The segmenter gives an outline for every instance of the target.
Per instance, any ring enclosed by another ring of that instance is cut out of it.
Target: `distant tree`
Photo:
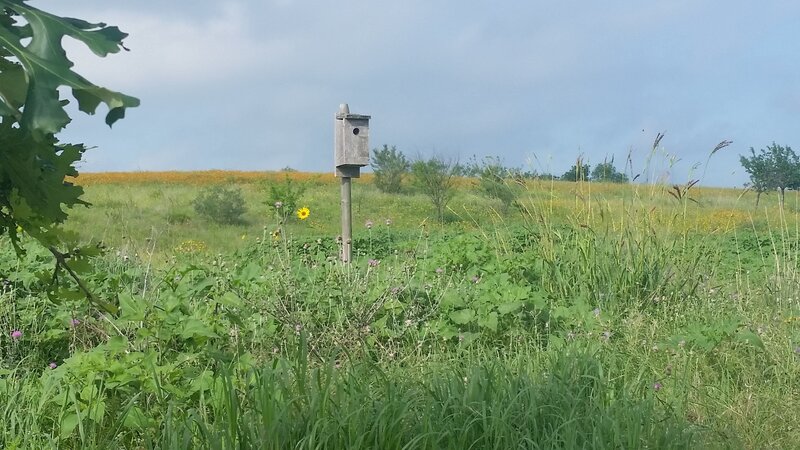
[[[374,149],[371,164],[375,177],[374,181],[377,188],[381,191],[387,193],[398,193],[402,191],[402,182],[404,177],[409,172],[410,164],[403,153],[397,150],[395,146],[384,145],[382,149]]]
[[[618,171],[615,167],[612,159],[611,161],[605,161],[597,165],[591,172],[591,180],[598,182],[621,183],[627,183],[629,180],[627,175]]]
[[[451,200],[455,192],[455,179],[461,169],[459,165],[448,162],[436,157],[426,160],[417,160],[411,166],[411,172],[413,176],[414,184],[422,193],[429,197],[436,211],[439,220],[443,222],[444,216],[444,211],[448,202]]]
[[[744,185],[756,192],[756,200],[755,205],[758,206],[762,194],[771,190],[769,179],[770,163],[769,159],[765,153],[756,154],[754,149],[750,147],[751,157],[740,156],[740,162],[746,171],[750,176],[750,181]]]
[[[518,195],[518,190],[520,183],[523,179],[523,175],[521,171],[517,169],[510,169],[502,165],[501,161],[497,158],[490,157],[485,159],[481,165],[477,167],[478,183],[478,190],[484,195],[490,198],[496,199],[502,202],[504,211],[506,211],[516,202]]]
[[[779,189],[781,204],[785,200],[785,189],[796,189],[800,187],[800,157],[788,146],[781,146],[774,143],[765,149],[760,149],[758,154],[751,146],[751,157],[740,156],[740,162],[750,176],[749,186],[757,192],[756,206],[760,198],[761,193]]]
[[[566,172],[560,177],[561,180],[566,181],[570,181],[574,182],[581,181],[588,181],[590,178],[590,165],[586,164],[581,164],[581,160],[578,160],[578,164],[574,165]]]

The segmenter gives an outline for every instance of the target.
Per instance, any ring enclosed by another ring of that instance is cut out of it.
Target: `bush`
[[[240,187],[228,187],[217,185],[202,190],[193,202],[194,209],[200,215],[214,222],[224,224],[236,224],[244,222],[242,216],[246,211],[245,202]]]
[[[287,175],[283,183],[277,184],[269,184],[267,198],[265,202],[268,208],[272,208],[283,222],[297,210],[299,206],[301,198],[306,189],[305,185],[296,183]]]
[[[461,167],[457,164],[446,162],[436,157],[426,160],[419,160],[414,163],[411,168],[414,179],[415,186],[424,194],[429,197],[436,211],[438,217],[440,221],[444,221],[444,211],[448,202],[451,200],[455,193],[455,177],[460,173]]]
[[[518,197],[518,185],[514,185],[514,179],[523,180],[523,175],[517,170],[511,169],[504,167],[498,159],[490,158],[486,158],[481,166],[477,166],[477,174],[479,178],[477,188],[486,197],[499,200],[503,203],[503,211],[507,212],[510,207],[515,204]]]
[[[397,150],[395,146],[384,145],[382,149],[374,149],[371,165],[375,175],[375,185],[381,191],[387,193],[399,193],[402,189],[402,182],[403,178],[408,172],[410,168],[410,164],[403,153]]]

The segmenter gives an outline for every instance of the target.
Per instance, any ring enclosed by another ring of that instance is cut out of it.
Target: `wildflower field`
[[[800,197],[791,191],[781,206],[776,195],[765,195],[756,209],[753,194],[734,189],[687,188],[677,197],[672,186],[529,180],[517,186],[519,197],[511,209],[476,192],[474,179],[462,179],[442,221],[437,218],[428,199],[419,193],[383,194],[369,175],[353,181],[353,263],[340,264],[339,182],[330,174],[217,172],[82,174],[76,179],[91,207],[73,209],[63,228],[97,250],[70,259],[70,267],[93,296],[117,308],[110,313],[92,303],[67,273],[53,273],[52,255],[32,240],[22,240],[26,253],[19,259],[4,236],[0,246],[0,448],[328,448],[433,449],[582,448],[725,448],[800,449]],[[202,189],[216,185],[235,186],[246,208],[240,220],[222,223],[198,214],[192,203]]]

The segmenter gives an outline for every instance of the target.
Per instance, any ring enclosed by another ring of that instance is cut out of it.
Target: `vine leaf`
[[[0,7],[6,11],[5,18],[0,24],[0,45],[18,60],[26,75],[27,88],[24,109],[20,112],[19,98],[14,98],[9,92],[20,92],[19,71],[1,67],[3,75],[12,80],[14,85],[2,83],[3,88],[0,92],[0,114],[19,116],[21,127],[32,130],[37,137],[57,133],[71,121],[64,108],[65,104],[59,97],[58,87],[65,86],[71,88],[80,110],[93,115],[101,102],[109,107],[105,120],[109,126],[124,116],[125,108],[139,106],[138,99],[94,85],[71,69],[73,65],[62,46],[62,40],[66,35],[82,42],[93,52],[100,57],[123,50],[122,39],[128,36],[116,27],[110,27],[103,23],[94,24],[78,19],[58,17],[25,4],[24,0],[0,0]],[[20,25],[11,20],[9,11],[22,16],[28,24]],[[30,37],[30,43],[22,44]],[[13,63],[6,61],[4,67]]]

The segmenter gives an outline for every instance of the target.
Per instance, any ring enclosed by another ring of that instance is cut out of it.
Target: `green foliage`
[[[503,166],[498,159],[486,158],[478,170],[478,190],[484,195],[490,198],[497,199],[502,203],[504,211],[508,211],[509,208],[514,205],[519,195],[520,187],[518,183],[515,183],[514,178],[522,180],[522,175],[514,171]]]
[[[455,194],[455,177],[459,175],[460,166],[445,161],[437,157],[433,157],[427,160],[418,160],[413,163],[411,167],[414,182],[414,186],[421,192],[429,198],[433,205],[437,216],[440,221],[444,221],[444,212],[447,205]]]
[[[627,183],[629,180],[627,174],[617,171],[612,160],[610,161],[605,161],[595,166],[591,173],[591,180],[597,182],[622,183]],[[588,171],[588,166],[586,168]]]
[[[101,57],[124,48],[121,42],[126,35],[117,28],[70,18],[58,17],[27,5],[24,1],[0,0],[0,136],[0,144],[3,150],[0,154],[0,234],[9,234],[16,245],[20,228],[49,246],[57,243],[52,227],[67,218],[62,206],[70,207],[83,203],[80,199],[83,190],[66,181],[65,177],[77,175],[75,164],[86,150],[83,145],[60,144],[54,136],[71,120],[64,109],[66,101],[59,97],[58,88],[69,87],[82,112],[93,114],[101,102],[109,107],[105,120],[109,126],[124,116],[125,108],[139,105],[137,99],[96,86],[74,72],[62,46],[63,38],[70,37],[80,41]]]
[[[304,352],[289,360],[282,360],[250,374],[254,382],[241,387],[230,374],[216,380],[214,392],[222,397],[209,408],[208,421],[194,428],[191,421],[175,419],[163,425],[180,438],[161,445],[172,448],[180,443],[200,441],[211,447],[272,448],[295,447],[297,442],[321,442],[325,449],[359,449],[363,448],[402,449],[526,448],[534,441],[539,448],[647,448],[686,449],[702,445],[702,436],[694,432],[688,421],[674,413],[661,411],[656,400],[648,396],[641,398],[610,381],[601,364],[589,355],[567,355],[545,364],[551,376],[541,377],[526,367],[518,371],[489,365],[464,366],[452,371],[430,371],[423,381],[404,379],[373,366],[355,367],[349,370],[338,370],[330,363],[317,368],[307,368],[300,359]],[[287,397],[294,399],[293,403],[282,401]]]
[[[398,193],[402,191],[403,187],[403,179],[408,173],[411,167],[409,162],[403,153],[397,150],[395,146],[384,145],[382,149],[373,149],[371,163],[372,168],[375,175],[374,181],[376,186],[381,192],[390,193]]]
[[[227,187],[220,185],[215,185],[204,189],[200,192],[193,202],[194,209],[200,215],[211,221],[222,224],[235,224],[244,222],[242,216],[246,211],[245,201],[240,187]]]
[[[281,222],[285,222],[288,218],[293,216],[294,212],[301,206],[300,201],[307,187],[305,184],[295,182],[287,175],[283,183],[272,183],[268,185],[268,191],[265,203],[269,209],[273,210]]]
[[[570,181],[574,182],[581,181],[590,181],[590,165],[586,164],[581,164],[580,159],[577,164],[572,166],[568,171],[561,175],[560,180],[565,181]]]
[[[781,146],[774,143],[765,149],[761,149],[757,155],[754,149],[750,148],[751,157],[740,156],[740,162],[750,176],[750,188],[757,192],[756,206],[762,193],[772,190],[780,190],[782,203],[786,189],[800,189],[800,157],[788,146]]]
[[[795,448],[799,439],[784,424],[800,418],[784,393],[798,374],[794,351],[800,340],[794,327],[800,314],[790,299],[797,296],[795,242],[788,238],[784,272],[775,272],[775,263],[748,267],[752,292],[716,272],[722,258],[707,249],[729,246],[728,264],[773,251],[771,239],[750,234],[692,235],[654,232],[640,214],[622,226],[607,210],[594,212],[622,229],[580,223],[507,225],[477,230],[375,224],[356,233],[354,246],[364,250],[348,268],[337,263],[338,247],[330,234],[314,238],[288,234],[284,241],[254,240],[236,255],[170,253],[168,262],[150,268],[148,254],[121,256],[112,251],[98,258],[93,267],[74,265],[102,298],[112,299],[121,311],[119,315],[99,315],[73,294],[46,295],[51,275],[47,251],[27,240],[25,257],[20,259],[0,240],[0,389],[0,446],[85,448],[230,447],[315,439],[356,448],[365,436],[402,447],[415,437],[430,448],[485,446],[513,447],[528,441],[578,447],[708,447],[710,442],[753,447],[769,431],[771,448]],[[748,394],[760,408],[745,416],[736,400]],[[784,416],[770,414],[779,405],[786,405]]]

